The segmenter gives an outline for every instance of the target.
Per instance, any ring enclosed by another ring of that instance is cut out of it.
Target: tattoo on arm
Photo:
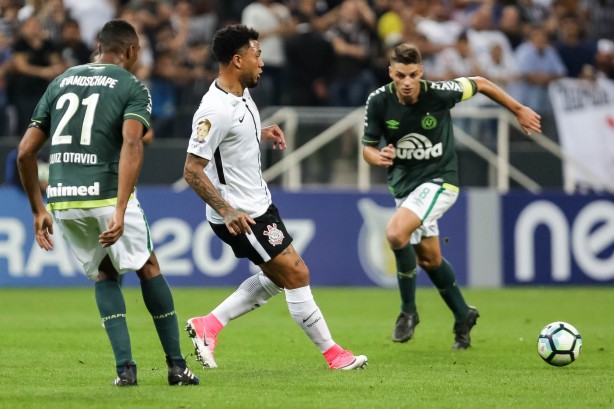
[[[205,176],[203,179],[204,173],[201,171],[197,171],[191,170],[186,175],[186,180],[196,193],[209,205],[217,212],[221,215],[223,215],[225,210],[230,208],[229,204],[221,197],[219,193],[212,184]]]

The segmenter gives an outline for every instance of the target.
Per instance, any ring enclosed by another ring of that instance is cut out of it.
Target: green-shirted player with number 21
[[[417,264],[425,271],[454,315],[454,349],[466,349],[471,345],[470,332],[479,317],[477,309],[467,305],[458,286],[452,267],[441,255],[437,220],[455,203],[459,192],[456,155],[450,110],[455,104],[471,97],[480,92],[511,111],[525,132],[541,132],[540,117],[534,111],[518,102],[490,81],[481,77],[459,78],[453,80],[433,82],[422,80],[423,70],[419,49],[409,44],[401,44],[394,49],[390,63],[389,72],[392,82],[374,91],[367,99],[363,143],[363,157],[370,165],[388,168],[387,184],[395,199],[397,209],[386,227],[386,237],[396,259],[397,275],[401,297],[401,308],[391,339],[396,342],[406,342],[411,339],[419,319],[415,298]]]
[[[152,317],[166,357],[169,385],[196,385],[200,381],[187,367],[181,352],[177,319],[172,294],[155,257],[145,216],[133,192],[143,159],[143,137],[150,126],[151,100],[147,88],[129,72],[138,58],[139,42],[134,27],[122,20],[112,20],[104,25],[99,36],[99,56],[97,62],[71,68],[52,81],[36,107],[31,123],[19,145],[18,162],[20,176],[34,215],[35,238],[41,249],[52,250],[53,220],[58,225],[88,277],[95,282],[96,303],[115,356],[117,376],[113,384],[117,386],[137,386],[137,367],[133,358],[126,320],[126,308],[118,276],[135,270],[140,280],[144,303]],[[49,185],[47,189],[48,206],[46,210],[38,185],[36,154],[49,138],[50,146]]]

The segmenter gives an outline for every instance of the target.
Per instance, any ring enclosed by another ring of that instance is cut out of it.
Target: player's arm
[[[381,150],[376,147],[372,146],[363,146],[363,157],[366,162],[373,166],[382,167],[388,167],[392,166],[395,155],[394,146],[391,144],[383,147]]]
[[[120,238],[123,233],[124,227],[124,217],[130,196],[133,192],[143,161],[143,139],[144,127],[142,123],[134,119],[126,119],[123,123],[122,131],[123,141],[119,161],[118,179],[117,202],[114,214],[109,221],[108,229],[99,235],[99,241],[104,248],[113,245]]]
[[[21,181],[29,201],[34,218],[35,239],[40,247],[46,250],[51,250],[53,247],[53,243],[49,235],[53,234],[52,217],[47,211],[43,202],[39,184],[37,158],[37,154],[46,142],[47,137],[44,131],[36,127],[29,127],[21,141],[18,147],[17,163]]]
[[[276,123],[267,127],[262,128],[261,135],[261,139],[265,141],[273,141],[273,149],[277,149],[281,150],[286,149],[286,145],[285,136],[282,130]]]
[[[478,76],[477,77],[465,78],[460,79],[461,84],[463,80],[467,81],[472,80],[476,85],[477,91],[485,95],[494,101],[506,108],[515,115],[518,122],[522,128],[528,135],[533,131],[541,133],[541,117],[530,108],[521,104],[502,89],[488,79]],[[465,88],[467,84],[462,84]]]
[[[188,153],[186,159],[183,176],[186,181],[198,195],[202,199],[222,217],[230,233],[234,235],[245,233],[251,234],[251,229],[249,224],[255,224],[255,221],[248,215],[239,211],[230,205],[220,194],[204,171],[209,161],[192,153]]]
[[[395,157],[395,152],[393,144],[389,144],[380,149],[378,148],[381,137],[384,133],[380,112],[382,108],[378,105],[376,93],[374,93],[367,99],[365,111],[365,121],[364,134],[361,140],[363,147],[363,158],[369,165],[380,167],[389,167],[393,165],[393,161]]]

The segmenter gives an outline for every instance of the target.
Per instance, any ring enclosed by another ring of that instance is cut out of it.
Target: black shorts
[[[284,224],[275,205],[271,204],[264,214],[254,219],[257,224],[251,225],[252,235],[243,234],[234,236],[230,234],[229,230],[225,224],[216,224],[210,223],[213,230],[218,237],[232,248],[234,253],[237,258],[247,258],[257,266],[272,259],[279,254],[291,244],[293,239],[288,233]]]

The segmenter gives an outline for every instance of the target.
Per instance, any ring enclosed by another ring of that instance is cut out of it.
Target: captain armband
[[[461,100],[465,100],[470,98],[474,96],[477,92],[477,87],[476,83],[468,78],[464,77],[460,77],[455,80],[460,83],[463,89],[463,92]]]

